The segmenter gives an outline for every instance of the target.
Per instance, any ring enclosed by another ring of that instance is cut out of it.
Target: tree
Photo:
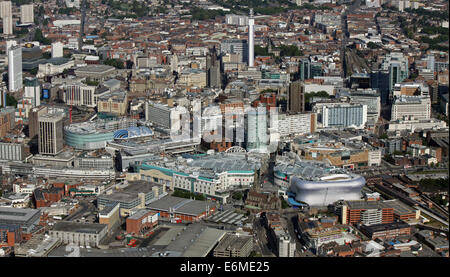
[[[367,48],[368,47],[371,49],[376,49],[380,48],[380,46],[372,42],[370,42],[367,44]]]
[[[12,106],[16,107],[17,103],[17,101],[12,95],[8,94],[6,96],[6,105],[8,106]]]
[[[119,59],[106,59],[104,62],[105,65],[108,65],[113,66],[118,69],[124,69],[124,65],[123,61],[122,61]]]
[[[281,205],[282,209],[285,209],[289,207],[289,205],[286,200],[282,199],[281,201]]]
[[[34,38],[33,39],[34,41],[38,41],[42,44],[46,45],[50,45],[52,41],[49,39],[44,37],[41,29],[37,28],[35,32]]]

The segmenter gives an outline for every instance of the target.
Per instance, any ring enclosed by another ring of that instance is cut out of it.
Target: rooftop
[[[97,234],[99,233],[106,228],[107,228],[107,224],[87,223],[82,223],[63,221],[58,221],[54,226],[52,230],[55,231],[69,232],[82,233],[86,233]]]
[[[149,204],[148,207],[152,209],[164,211],[169,211],[169,209],[173,209],[175,213],[197,216],[211,208],[215,207],[215,204],[211,202],[207,202],[196,200],[182,198],[170,196],[166,196],[158,200]]]
[[[10,221],[20,221],[25,222],[29,220],[34,216],[39,213],[40,213],[40,210],[36,209],[13,208],[10,208],[0,207],[0,222],[2,223]]]

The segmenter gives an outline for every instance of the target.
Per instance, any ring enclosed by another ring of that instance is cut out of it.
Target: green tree
[[[372,42],[370,42],[367,44],[367,48],[368,47],[371,49],[377,49],[381,47],[381,46],[378,45]]]
[[[105,65],[108,65],[113,66],[118,69],[122,69],[126,68],[124,66],[124,62],[122,60],[118,59],[106,59],[104,62]]]
[[[37,28],[35,32],[34,38],[33,39],[34,41],[38,41],[42,44],[46,45],[50,45],[52,41],[49,39],[44,37],[41,29]]]
[[[16,107],[17,106],[17,102],[18,102],[13,96],[7,93],[6,98],[6,105],[8,106],[12,106]]]
[[[281,202],[281,208],[284,209],[288,208],[289,206],[288,202],[286,200],[282,199]]]

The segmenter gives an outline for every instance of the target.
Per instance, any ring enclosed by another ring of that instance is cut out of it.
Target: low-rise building
[[[218,245],[214,249],[213,253],[214,257],[248,257],[253,249],[253,239],[251,236],[247,236],[236,234],[226,234],[220,241]]]
[[[78,246],[87,246],[98,247],[101,241],[105,236],[107,234],[108,226],[104,224],[90,223],[81,223],[65,221],[59,221],[54,225],[53,229],[49,231],[49,236],[56,238],[60,238],[64,244],[74,244]]]

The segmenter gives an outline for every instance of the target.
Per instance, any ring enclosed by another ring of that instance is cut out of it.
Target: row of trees
[[[175,188],[173,195],[173,196],[178,197],[185,198],[189,199],[192,198],[196,200],[201,200],[201,201],[205,200],[205,196],[201,194],[194,193],[187,191],[176,189]]]

